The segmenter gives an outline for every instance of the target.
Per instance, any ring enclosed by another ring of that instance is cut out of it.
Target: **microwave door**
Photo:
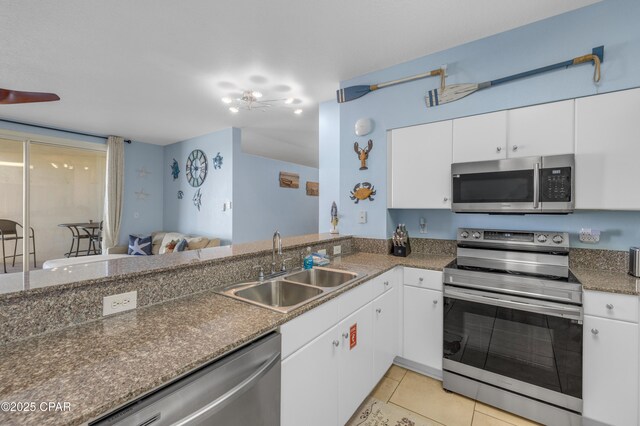
[[[540,188],[539,171],[542,162],[540,157],[531,157],[494,161],[487,161],[472,163],[456,163],[452,165],[452,208],[453,212],[494,213],[525,213],[534,211],[540,207],[538,194]]]

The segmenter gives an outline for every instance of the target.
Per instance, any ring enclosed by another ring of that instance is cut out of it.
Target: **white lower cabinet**
[[[585,315],[584,319],[583,392],[583,418],[617,426],[638,425],[638,353],[638,324]]]
[[[378,382],[392,364],[395,357],[399,352],[399,348],[397,336],[399,329],[398,295],[399,291],[396,286],[374,300],[372,304],[373,314],[374,340],[373,376],[374,384]]]
[[[404,285],[404,340],[403,357],[408,360],[425,366],[439,374],[442,372],[443,318],[443,297],[442,292],[433,290]]]

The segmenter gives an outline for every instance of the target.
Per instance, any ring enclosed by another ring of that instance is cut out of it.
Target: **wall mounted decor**
[[[216,169],[221,169],[223,162],[223,158],[220,154],[220,152],[218,152],[216,156],[213,159],[213,168]]]
[[[373,147],[373,141],[370,139],[368,143],[366,148],[360,148],[358,142],[354,142],[354,150],[358,156],[361,163],[361,166],[359,170],[367,170],[368,168],[366,164],[369,154]]]
[[[196,149],[189,154],[186,164],[186,175],[188,183],[193,187],[200,187],[205,180],[207,175],[207,159],[205,154],[202,150]]]
[[[357,183],[351,193],[350,199],[355,201],[355,204],[358,204],[360,200],[364,200],[368,199],[370,201],[374,201],[373,195],[376,195],[376,191],[374,187],[371,183],[367,182],[363,182],[361,183]]]
[[[588,62],[593,62],[595,66],[593,81],[596,83],[600,81],[600,66],[603,61],[604,46],[600,46],[592,49],[592,53],[578,57],[562,62],[509,76],[498,79],[477,84],[456,84],[435,89],[428,91],[425,99],[427,108],[455,101],[467,96],[477,91],[504,83],[554,70]]]
[[[202,202],[202,197],[201,190],[199,187],[198,189],[194,195],[192,201],[197,208],[199,212]]]
[[[332,227],[330,231],[331,234],[338,234],[339,232],[337,228],[338,222],[339,222],[337,205],[336,205],[335,201],[332,203],[330,215],[331,213],[331,219],[330,224],[331,222]]]
[[[140,200],[144,200],[151,195],[147,193],[146,193],[142,187],[140,190],[141,191],[135,191],[136,199]]]
[[[319,182],[315,182],[307,181],[306,184],[306,195],[311,196],[319,196]]]
[[[337,99],[338,103],[342,103],[357,99],[373,91],[383,88],[428,77],[432,76],[439,75],[441,79],[441,88],[444,89],[446,72],[442,67],[425,73],[387,82],[371,85],[363,85],[353,86],[337,90]]]
[[[184,192],[181,190],[180,189],[177,193],[177,198],[179,199],[183,199],[184,195]]]
[[[146,170],[146,168],[144,167],[141,168],[136,170],[139,178],[146,178],[147,175],[151,174],[151,172]]]
[[[294,173],[284,172],[281,171],[279,174],[279,179],[280,187],[289,188],[295,188],[293,189],[299,188],[299,175]]]
[[[373,129],[373,122],[371,119],[367,118],[362,118],[358,120],[357,120],[355,124],[355,133],[356,135],[361,137],[366,135],[370,133]]]
[[[173,178],[174,181],[178,179],[180,171],[179,165],[178,161],[174,158],[172,163],[170,166],[171,170],[171,174]]]

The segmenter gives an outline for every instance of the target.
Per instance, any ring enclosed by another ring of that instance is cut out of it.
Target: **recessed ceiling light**
[[[294,114],[300,115],[303,111],[302,109],[296,109],[294,112]]]
[[[240,110],[236,107],[230,107],[229,110],[230,111],[233,113],[238,113],[239,111]]]
[[[260,98],[264,95],[261,92],[257,91],[253,91],[252,94],[255,98]]]
[[[289,104],[293,103],[294,99],[295,98],[288,98],[286,99],[285,100],[285,104]]]
[[[232,99],[229,97],[224,97],[220,100],[222,100],[222,102],[228,104],[232,102]]]

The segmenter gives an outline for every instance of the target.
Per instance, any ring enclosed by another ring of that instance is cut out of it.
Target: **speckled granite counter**
[[[65,412],[45,412],[9,413],[0,411],[0,425],[75,425],[84,423],[156,388],[161,385],[246,343],[299,315],[361,284],[395,266],[402,265],[440,270],[451,260],[450,256],[413,255],[407,258],[397,258],[387,255],[358,253],[333,259],[332,267],[346,269],[361,274],[361,279],[345,288],[331,293],[288,314],[282,314],[225,297],[211,291],[203,292],[111,317],[0,346],[0,401],[46,401],[69,402],[72,410]]]
[[[640,295],[640,279],[632,276],[625,272],[621,272],[606,270],[594,270],[581,268],[571,269],[574,274],[582,284],[584,290],[598,291],[634,295]]]

